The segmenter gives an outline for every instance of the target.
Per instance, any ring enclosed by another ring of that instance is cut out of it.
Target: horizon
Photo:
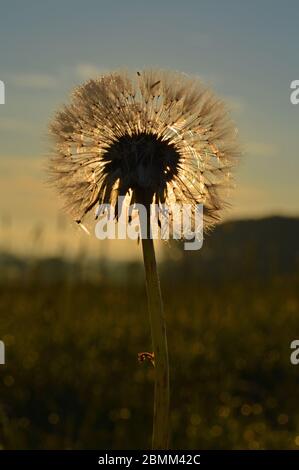
[[[44,246],[48,241],[46,229],[40,225],[36,225],[27,235],[29,240],[25,246],[21,246],[24,239],[23,237],[17,242],[2,228],[0,232],[0,256],[14,256],[21,259],[40,258],[58,258],[62,259],[75,260],[82,257],[86,260],[98,259],[110,262],[141,262],[141,252],[139,243],[135,240],[126,239],[122,240],[117,239],[113,240],[106,239],[101,241],[95,237],[88,236],[74,223],[70,226],[62,224],[60,236],[56,236],[52,248],[44,250]],[[274,222],[279,220],[292,221],[299,220],[299,216],[293,215],[270,214],[265,216],[244,217],[222,220],[208,233],[204,234],[204,240],[208,238],[224,226],[245,223],[257,223],[265,221],[270,221]],[[160,240],[156,240],[157,248],[157,257],[160,261],[164,258],[167,241]],[[77,244],[73,244],[71,249],[67,249],[67,240],[68,236],[76,233],[76,238]],[[178,242],[179,246],[184,243],[181,239]],[[28,253],[28,246],[33,248]],[[199,251],[203,249],[206,243],[204,241],[203,246]],[[110,249],[113,243],[113,250]],[[62,222],[58,220],[58,225]]]
[[[124,4],[117,1],[112,5],[105,0],[100,4],[92,0],[89,9],[78,2],[52,0],[51,5],[40,5],[34,0],[30,0],[15,10],[8,5],[1,6],[0,42],[5,45],[2,52],[0,78],[5,85],[5,104],[0,106],[0,218],[13,220],[15,236],[21,240],[15,243],[18,250],[22,244],[25,251],[32,250],[27,234],[37,226],[47,227],[50,232],[60,219],[64,225],[71,225],[71,219],[64,215],[56,191],[46,186],[44,167],[50,147],[47,128],[54,112],[64,103],[68,102],[71,89],[89,78],[120,68],[141,69],[150,67],[179,70],[191,75],[198,76],[226,101],[239,132],[243,154],[239,165],[234,172],[236,184],[228,197],[232,208],[224,213],[224,220],[263,216],[274,214],[299,216],[299,187],[296,180],[299,169],[297,128],[299,105],[291,104],[292,82],[299,78],[296,63],[297,13],[295,1],[288,2],[288,9],[276,2],[265,1],[262,5],[256,0],[247,5],[231,0],[225,6],[218,0],[203,4],[190,0],[182,4],[174,0],[171,9],[155,0],[149,5],[130,0]],[[82,235],[79,243],[74,229],[68,241],[75,253],[79,244],[87,244]],[[51,251],[57,243],[54,231],[48,244]],[[31,54],[24,54],[19,47],[21,42]],[[223,50],[230,51],[224,57]]]

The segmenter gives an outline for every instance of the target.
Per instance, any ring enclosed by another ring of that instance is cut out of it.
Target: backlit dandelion
[[[230,181],[230,169],[234,165],[238,150],[236,143],[236,132],[225,109],[224,103],[220,100],[198,80],[179,73],[147,70],[133,75],[126,73],[112,73],[86,83],[75,90],[70,104],[58,112],[51,126],[51,130],[56,142],[56,149],[50,165],[50,171],[65,200],[67,206],[76,221],[81,221],[99,203],[116,203],[118,196],[130,195],[132,201],[140,200],[140,189],[153,202],[166,204],[170,209],[174,202],[194,205],[203,203],[205,228],[210,228],[217,221],[224,206],[223,191]]]
[[[236,130],[230,119],[223,102],[219,99],[197,79],[180,73],[157,70],[146,70],[138,73],[118,72],[108,74],[87,82],[74,91],[71,102],[58,112],[50,127],[55,143],[55,149],[50,161],[49,170],[52,178],[65,200],[67,209],[79,224],[101,204],[111,204],[117,211],[118,196],[126,197],[131,203],[142,203],[147,209],[153,202],[159,206],[167,205],[171,213],[173,205],[190,204],[193,215],[198,204],[203,204],[204,229],[208,230],[220,219],[222,210],[225,206],[225,191],[230,184],[231,172],[239,153],[236,141]],[[142,241],[154,352],[153,359],[156,374],[153,448],[167,448],[168,436],[169,391],[167,343],[159,282],[152,239],[143,237]]]

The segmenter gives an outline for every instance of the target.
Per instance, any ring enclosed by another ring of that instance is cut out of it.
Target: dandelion
[[[56,146],[49,167],[51,178],[66,201],[66,208],[80,225],[92,211],[103,204],[110,204],[115,210],[115,217],[119,217],[117,203],[119,197],[127,198],[131,204],[135,203],[142,204],[147,208],[147,230],[150,235],[151,226],[149,209],[152,202],[160,207],[168,206],[170,215],[174,206],[191,205],[193,217],[198,203],[203,205],[204,231],[210,230],[220,219],[222,211],[225,207],[225,190],[231,182],[231,170],[237,159],[239,151],[236,142],[236,130],[230,119],[223,102],[219,99],[197,79],[180,73],[157,70],[146,70],[137,73],[115,72],[90,80],[75,90],[70,103],[58,112],[50,128]],[[169,371],[165,321],[152,237],[142,233],[142,242],[153,347],[153,362],[155,369],[155,397],[152,448],[161,449],[168,447],[169,421]]]

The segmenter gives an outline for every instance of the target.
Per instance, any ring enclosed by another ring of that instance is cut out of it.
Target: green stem
[[[168,449],[169,427],[169,371],[166,329],[159,279],[157,269],[153,239],[149,238],[142,238],[143,257],[145,270],[147,291],[148,303],[150,318],[152,340],[154,352],[155,372],[155,388],[154,409],[152,449]],[[150,218],[148,215],[148,233],[150,233]],[[147,213],[150,212],[148,207]]]

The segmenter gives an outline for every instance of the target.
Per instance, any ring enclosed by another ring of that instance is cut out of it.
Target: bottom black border
[[[73,468],[93,468],[107,466],[115,466],[121,468],[138,468],[141,466],[161,465],[163,467],[176,467],[179,465],[190,467],[190,465],[202,468],[209,468],[217,465],[218,468],[229,466],[235,468],[252,468],[254,464],[277,466],[294,465],[299,464],[299,452],[295,450],[285,451],[270,451],[264,450],[256,451],[239,450],[233,451],[212,450],[184,451],[123,451],[119,450],[115,451],[79,450],[55,450],[51,451],[45,450],[2,450],[0,453],[0,466],[5,464],[28,465],[32,468],[53,468],[53,466],[67,465]]]

